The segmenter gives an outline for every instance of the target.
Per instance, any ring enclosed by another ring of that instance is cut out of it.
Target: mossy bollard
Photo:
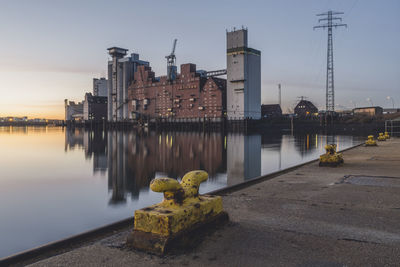
[[[385,138],[386,139],[390,139],[390,136],[386,130],[384,134]]]
[[[384,134],[383,133],[379,133],[379,135],[377,139],[379,140],[377,141],[386,141],[386,138]]]
[[[373,135],[369,135],[368,138],[368,139],[365,143],[366,146],[377,146],[377,142],[374,140],[374,136]]]
[[[128,236],[127,245],[140,250],[158,254],[163,254],[173,249],[187,246],[191,246],[194,241],[199,239],[194,235],[199,235],[203,231],[211,229],[217,224],[228,221],[228,217],[227,213],[223,211],[221,196],[199,195],[199,188],[200,184],[208,179],[208,175],[205,171],[197,170],[186,173],[179,184],[177,180],[169,178],[158,178],[151,181],[150,186],[152,191],[164,193],[164,198],[162,202],[142,209],[136,210],[134,217],[134,231]]]
[[[319,165],[320,166],[328,166],[335,167],[343,163],[344,162],[342,154],[336,152],[336,144],[329,144],[325,146],[326,153],[320,156]]]

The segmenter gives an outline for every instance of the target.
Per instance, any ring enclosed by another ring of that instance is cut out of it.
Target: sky
[[[166,74],[166,57],[171,51],[173,39],[178,38],[176,50],[177,64],[196,63],[197,69],[214,70],[226,68],[226,31],[244,26],[248,28],[249,47],[261,50],[262,82],[262,103],[269,104],[278,103],[278,83],[282,84],[282,104],[284,113],[292,109],[300,97],[304,96],[319,108],[325,108],[327,30],[312,30],[319,23],[316,14],[331,10],[344,12],[343,22],[349,26],[334,29],[335,104],[337,109],[376,105],[385,107],[400,106],[400,0],[253,0],[205,0],[201,1],[183,0],[112,1],[92,0],[0,0],[0,96],[0,116],[22,116],[64,119],[64,99],[82,101],[86,92],[92,92],[92,79],[107,76],[107,48],[114,46],[126,48],[131,52],[139,53],[141,59],[149,61],[157,76]]]

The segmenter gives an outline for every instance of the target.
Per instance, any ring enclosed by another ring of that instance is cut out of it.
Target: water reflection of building
[[[133,132],[125,133],[111,130],[108,134],[108,171],[109,187],[112,192],[111,203],[117,203],[124,202],[128,193],[134,198],[138,196],[141,188],[148,188],[150,180],[154,178],[157,173],[162,173],[169,177],[178,178],[183,176],[186,172],[197,169],[205,169],[209,174],[211,180],[218,173],[224,173],[226,170],[226,152],[224,146],[224,138],[221,134],[215,133],[190,133],[186,132],[170,134],[164,133],[158,133],[138,134]]]
[[[299,135],[294,135],[295,147],[298,152],[303,156],[313,153],[317,148],[318,150],[318,134],[297,134]]]
[[[278,154],[278,170],[281,170],[282,166],[282,150],[283,134],[281,133],[269,133],[271,134],[261,136],[261,143],[262,149],[265,149],[271,152],[277,152]],[[271,162],[263,162],[263,166],[268,164]]]
[[[85,158],[93,158],[93,170],[95,173],[98,172],[104,173],[107,169],[107,143],[106,132],[100,131],[85,131],[82,129],[77,128],[73,129],[67,129],[65,132],[65,151],[73,150],[77,148],[82,148],[85,152]]]
[[[227,184],[232,185],[261,175],[261,135],[230,134],[226,136],[220,133],[179,132],[173,133],[158,133],[154,132],[144,133],[117,131],[86,131],[79,129],[65,131],[66,142],[65,147],[66,151],[77,147],[83,149],[87,158],[93,159],[93,172],[107,172],[109,189],[111,193],[110,204],[124,203],[129,198],[137,198],[141,190],[147,190],[151,180],[157,176],[163,175],[174,178],[180,178],[188,171],[202,169],[208,172],[211,180],[221,177],[221,174],[227,173]]]
[[[85,155],[88,157],[93,158],[93,172],[99,172],[104,173],[107,169],[107,137],[105,131],[84,131],[84,143]]]
[[[77,129],[67,129],[65,132],[65,149],[64,149],[66,152],[70,150],[74,150],[76,148],[82,148],[83,146],[83,137],[84,139],[83,133],[84,133],[83,129],[75,128]]]
[[[124,148],[127,143],[126,139],[126,135],[123,134],[123,132],[112,131],[108,133],[108,150],[107,148],[108,156],[108,186],[112,191],[112,195],[110,200],[110,204],[117,204],[125,201],[125,181],[127,177],[126,168],[124,168],[126,160],[125,157],[125,150]]]
[[[261,174],[261,135],[256,135],[229,134],[227,137],[227,181],[228,185],[236,184],[244,181],[245,180],[260,176]]]

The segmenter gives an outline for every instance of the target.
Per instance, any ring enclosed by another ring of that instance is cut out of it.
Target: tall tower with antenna
[[[329,11],[325,13],[318,14],[316,15],[324,18],[319,19],[319,23],[326,20],[326,23],[318,26],[314,26],[314,29],[321,28],[323,29],[328,28],[328,35],[327,58],[327,62],[326,83],[326,114],[332,114],[335,108],[334,97],[334,75],[333,52],[333,38],[332,29],[335,28],[344,26],[347,27],[347,24],[341,24],[342,19],[336,15],[340,15],[345,14],[342,12]],[[334,22],[339,21],[340,23]]]

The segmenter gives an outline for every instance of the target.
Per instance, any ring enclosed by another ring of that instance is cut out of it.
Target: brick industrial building
[[[137,120],[154,121],[158,119],[167,119],[167,123],[174,121],[182,122],[211,121],[222,121],[226,119],[236,121],[261,118],[261,51],[248,47],[247,29],[243,28],[238,30],[235,29],[226,33],[226,68],[212,71],[196,70],[196,65],[189,63],[181,65],[179,74],[176,65],[175,48],[177,39],[174,40],[172,52],[167,57],[167,75],[156,77],[150,66],[150,62],[139,59],[139,54],[135,53],[128,54],[128,49],[117,47],[108,47],[108,53],[111,57],[107,64],[108,78],[93,79],[93,93],[85,95],[83,103],[76,104],[72,102],[65,101],[65,111],[66,121],[78,120],[85,122],[106,120],[111,123],[125,123]],[[226,79],[216,77],[226,75]]]
[[[206,120],[219,121],[223,118],[242,120],[246,118],[255,119],[260,119],[261,115],[261,52],[247,46],[247,29],[243,29],[227,32],[227,68],[223,70],[211,71],[196,70],[196,65],[190,63],[181,65],[179,74],[177,70],[174,51],[176,43],[175,39],[171,54],[167,56],[167,76],[156,77],[150,66],[149,62],[139,60],[139,55],[133,53],[130,57],[126,57],[128,49],[113,47],[107,49],[112,58],[108,65],[108,121],[113,122],[136,120],[150,120],[159,119],[196,121],[207,118]],[[226,75],[227,79],[216,78],[222,75]]]
[[[194,120],[197,118],[210,118],[213,120],[219,120],[225,115],[226,109],[226,80],[214,77],[208,77],[201,71],[196,71],[196,64],[182,64],[180,72],[173,81],[168,81],[167,76],[155,77],[154,73],[149,66],[140,65],[134,75],[134,79],[131,85],[128,89],[128,107],[133,119],[151,119],[158,118],[181,119]]]

